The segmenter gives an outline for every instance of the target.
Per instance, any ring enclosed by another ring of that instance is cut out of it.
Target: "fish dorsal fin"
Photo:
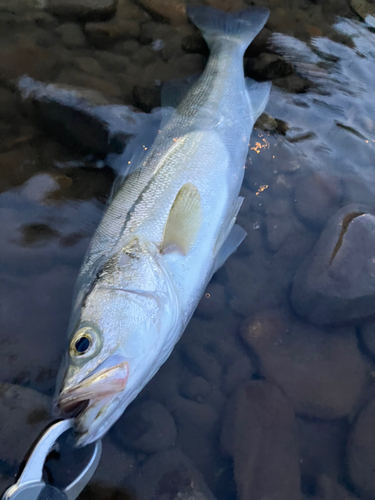
[[[250,103],[252,117],[255,123],[257,119],[263,112],[268,102],[270,91],[272,86],[270,82],[262,82],[260,83],[255,81],[250,78],[245,78],[247,91]]]
[[[240,209],[244,199],[243,197],[238,197],[234,204],[233,208],[225,220],[223,224],[215,245],[214,250],[214,259],[219,254],[220,249],[226,240],[236,220],[237,215]]]
[[[235,224],[232,228],[229,234],[220,249],[215,259],[212,270],[212,275],[224,264],[231,254],[235,252],[238,247],[243,241],[247,234],[245,230],[239,225]]]
[[[167,253],[176,251],[184,255],[188,253],[191,247],[194,243],[200,227],[202,218],[201,209],[201,198],[198,190],[192,183],[186,183],[181,188],[177,194],[170,211],[165,227],[163,241],[161,247],[161,253]]]

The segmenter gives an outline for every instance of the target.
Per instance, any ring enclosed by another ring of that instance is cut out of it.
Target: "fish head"
[[[55,406],[61,414],[66,415],[77,412],[75,428],[78,434],[77,445],[86,445],[102,437],[115,422],[165,360],[173,346],[176,335],[178,319],[178,307],[175,294],[170,285],[170,281],[165,271],[159,264],[155,255],[144,248],[134,253],[134,245],[131,252],[124,249],[108,261],[88,293],[79,311],[79,318],[70,336],[60,377],[60,381],[55,399]]]

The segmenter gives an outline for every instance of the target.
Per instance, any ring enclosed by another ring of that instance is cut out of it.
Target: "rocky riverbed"
[[[253,4],[270,7],[270,20],[245,54],[245,75],[274,82],[270,100],[252,135],[242,194],[245,198],[238,220],[249,236],[211,281],[188,327],[169,359],[104,439],[102,460],[82,499],[103,500],[237,499],[242,500],[346,500],[375,498],[375,247],[375,121],[375,44],[373,3],[362,0],[336,0],[329,2],[302,0],[195,0],[225,10],[237,10]],[[69,317],[72,288],[87,245],[102,215],[115,176],[104,160],[108,152],[120,153],[135,129],[115,133],[97,106],[125,105],[143,114],[160,105],[161,87],[166,82],[202,71],[209,52],[201,36],[185,15],[185,0],[0,0],[0,211],[2,234],[0,241],[0,348],[0,487],[10,485],[27,448],[50,420],[50,404]],[[32,78],[35,89],[48,89],[46,96],[33,92],[27,98],[18,79],[25,76]]]

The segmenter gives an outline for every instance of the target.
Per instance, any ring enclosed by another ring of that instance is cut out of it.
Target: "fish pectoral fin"
[[[244,197],[238,197],[235,202],[232,210],[227,217],[223,223],[222,228],[215,244],[214,251],[214,260],[219,252],[222,246],[226,241],[234,225],[239,211],[243,203]]]
[[[250,102],[252,118],[255,122],[257,119],[264,111],[268,101],[270,92],[272,86],[270,82],[263,82],[259,83],[247,77],[245,78],[248,97]]]
[[[201,225],[202,216],[201,209],[201,198],[198,190],[192,183],[186,183],[181,188],[177,194],[172,206],[165,226],[163,240],[161,246],[161,253],[167,253],[176,251],[184,255],[188,253],[191,247],[194,243]]]
[[[235,252],[238,247],[242,242],[247,235],[246,231],[239,225],[235,224],[232,228],[227,238],[220,249],[215,259],[212,270],[212,275],[224,264],[231,254]]]

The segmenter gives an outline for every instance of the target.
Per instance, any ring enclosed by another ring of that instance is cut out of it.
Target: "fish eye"
[[[95,351],[99,341],[97,332],[93,328],[89,327],[83,327],[78,330],[75,334],[71,342],[70,347],[70,355],[73,357],[89,355],[94,351]]]

